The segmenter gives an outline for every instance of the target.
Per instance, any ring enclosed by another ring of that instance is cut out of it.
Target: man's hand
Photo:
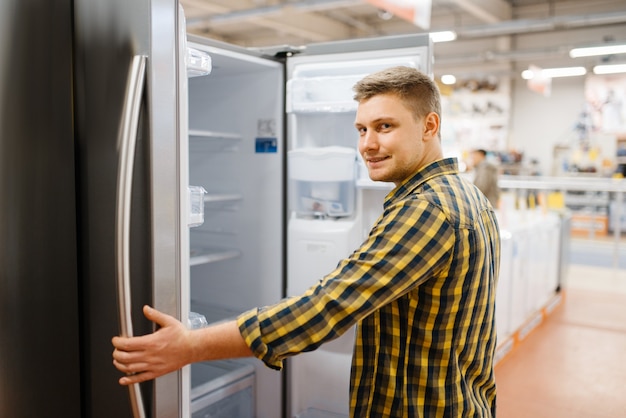
[[[158,330],[152,334],[138,337],[127,338],[123,337],[115,337],[111,340],[115,348],[113,355],[113,364],[121,371],[128,375],[119,379],[119,383],[125,385],[147,381],[179,369],[184,366],[194,361],[194,353],[192,331],[188,330],[182,323],[175,318],[160,312],[148,306],[144,306],[143,310],[145,317],[161,326]]]

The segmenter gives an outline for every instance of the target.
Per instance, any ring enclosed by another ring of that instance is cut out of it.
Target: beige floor
[[[626,418],[626,271],[611,268],[593,267],[571,264],[562,302],[542,323],[496,366],[496,377],[498,385],[498,418]]]

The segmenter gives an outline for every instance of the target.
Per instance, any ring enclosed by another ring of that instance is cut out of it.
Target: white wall
[[[525,81],[520,78],[513,81],[509,148],[524,151],[525,161],[535,158],[539,160],[542,174],[550,175],[552,171],[553,146],[558,143],[567,143],[577,138],[574,128],[579,117],[584,108],[584,89],[585,77],[569,77],[552,80],[552,91],[550,97],[545,97],[528,89]]]

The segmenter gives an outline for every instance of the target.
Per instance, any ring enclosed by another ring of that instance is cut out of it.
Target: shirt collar
[[[385,206],[390,203],[396,200],[402,199],[409,195],[416,189],[431,179],[438,176],[448,174],[459,174],[457,158],[445,158],[433,162],[422,168],[391,191],[387,196],[385,200]]]

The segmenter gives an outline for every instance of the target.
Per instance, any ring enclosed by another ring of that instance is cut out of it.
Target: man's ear
[[[440,125],[440,118],[438,114],[434,112],[429,112],[424,119],[424,133],[423,137],[425,141],[436,137],[437,139]]]

